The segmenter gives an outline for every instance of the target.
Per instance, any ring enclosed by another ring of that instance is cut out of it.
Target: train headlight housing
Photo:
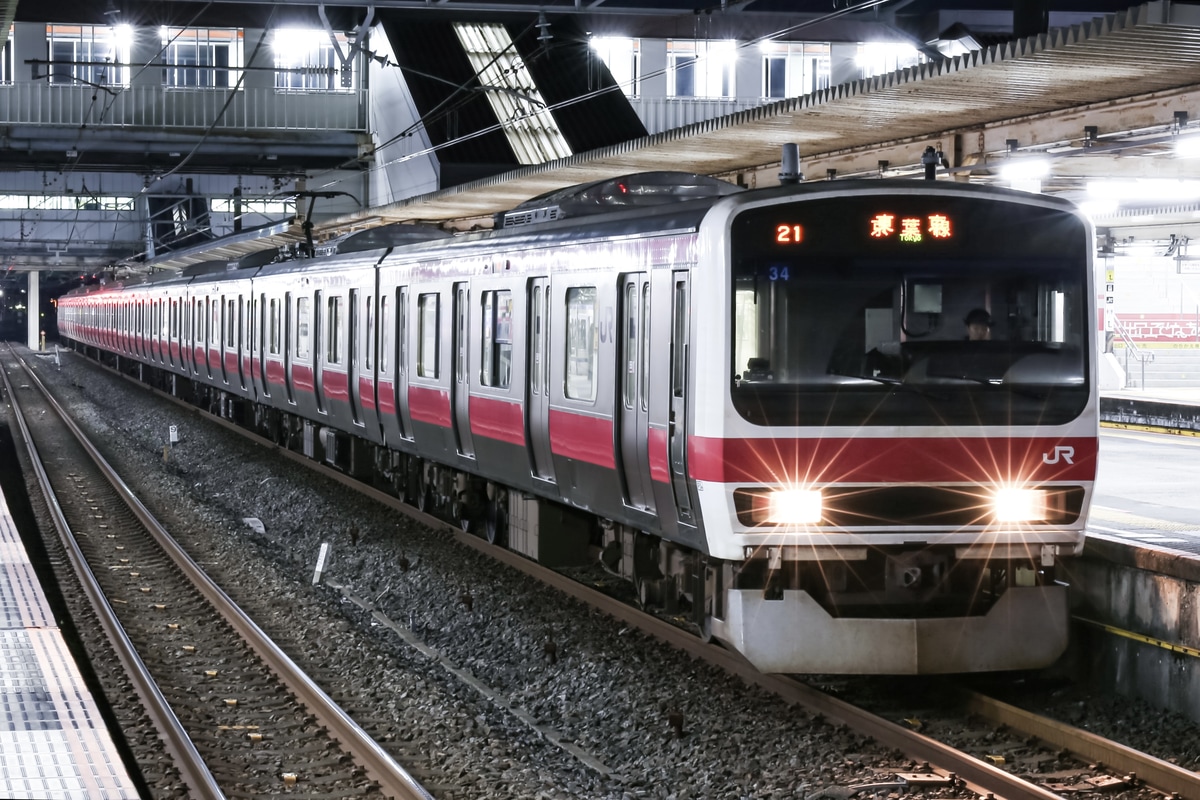
[[[1050,511],[1046,491],[1034,489],[1002,488],[996,490],[992,499],[992,508],[995,521],[1005,523],[1028,522],[1041,522],[1047,519]]]
[[[767,497],[767,512],[763,521],[774,524],[815,524],[821,522],[823,510],[823,496],[821,490],[781,489],[771,492]]]

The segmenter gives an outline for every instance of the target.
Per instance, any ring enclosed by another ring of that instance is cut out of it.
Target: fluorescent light
[[[1186,136],[1179,136],[1176,140],[1174,148],[1174,153],[1176,158],[1200,158],[1200,134]]]
[[[1024,183],[1034,181],[1038,181],[1050,174],[1050,163],[1048,159],[1042,158],[1017,158],[1006,160],[999,168],[999,175],[1003,180],[1015,183]]]
[[[1194,180],[1160,179],[1136,179],[1132,180],[1110,180],[1090,181],[1087,186],[1088,200],[1135,201],[1150,201],[1167,202],[1190,201],[1200,199],[1200,181]]]

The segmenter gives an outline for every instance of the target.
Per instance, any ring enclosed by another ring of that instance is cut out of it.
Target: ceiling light
[[[1200,134],[1188,136],[1180,136],[1175,140],[1174,153],[1176,158],[1200,158]]]

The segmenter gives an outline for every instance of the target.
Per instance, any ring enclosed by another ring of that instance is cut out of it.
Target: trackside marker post
[[[320,547],[317,563],[312,581],[312,585],[317,585],[321,581],[328,557],[330,546],[328,542],[323,542]]]

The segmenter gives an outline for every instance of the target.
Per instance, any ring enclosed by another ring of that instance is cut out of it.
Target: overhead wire
[[[879,7],[893,0],[863,0],[828,13],[737,44],[735,49],[740,50],[776,40],[791,33],[853,13]],[[371,166],[368,171],[373,172],[443,150],[452,146],[502,130],[508,122],[498,122],[489,126]],[[620,91],[620,86],[615,85],[593,90],[547,106],[547,110],[553,111],[572,106],[615,91]],[[399,133],[374,148],[378,151],[408,135],[426,123],[426,114]],[[349,168],[358,163],[357,159],[349,159],[336,166],[316,173],[313,178]],[[384,66],[395,67],[405,72],[410,71],[407,67],[371,54],[376,61]],[[653,78],[666,74],[669,70],[669,66],[643,75],[641,79]],[[534,24],[521,33],[520,38],[527,34]],[[340,178],[325,185],[332,185],[341,182]]]

